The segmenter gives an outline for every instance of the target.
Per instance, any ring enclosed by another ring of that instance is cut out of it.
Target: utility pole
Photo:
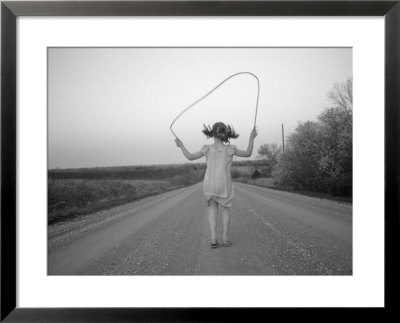
[[[284,126],[282,122],[282,149],[284,152]]]

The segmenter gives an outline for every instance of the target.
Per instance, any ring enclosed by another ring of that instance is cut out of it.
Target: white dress
[[[204,145],[201,150],[206,158],[207,166],[203,184],[204,195],[208,204],[211,199],[226,207],[231,207],[234,191],[231,178],[231,167],[236,146],[232,145],[225,145],[222,147],[218,148],[214,145]]]

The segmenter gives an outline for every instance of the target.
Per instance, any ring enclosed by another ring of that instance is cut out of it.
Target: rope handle
[[[241,75],[245,74],[253,76],[257,81],[258,90],[257,93],[257,98],[255,111],[254,126],[254,130],[256,127],[256,123],[258,108],[259,97],[260,89],[260,85],[258,77],[254,74],[250,72],[239,72],[229,76],[212,89],[186,108],[180,113],[178,115],[172,122],[170,126],[170,130],[173,135],[174,135],[176,139],[180,139],[178,137],[173,130],[172,127],[177,120],[178,119],[187,111],[212,93],[219,88],[219,87],[230,79],[239,75]]]

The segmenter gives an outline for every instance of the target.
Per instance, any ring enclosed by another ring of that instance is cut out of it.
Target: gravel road
[[[48,233],[48,275],[352,275],[352,205],[238,183],[235,183],[235,197],[232,205],[230,238],[233,243],[232,247],[209,249],[209,232],[206,209],[200,184],[161,194],[71,221],[50,226]],[[219,216],[218,231],[221,237],[221,221]]]

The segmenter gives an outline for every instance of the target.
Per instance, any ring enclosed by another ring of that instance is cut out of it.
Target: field
[[[148,166],[93,168],[83,169],[49,170],[48,175],[48,224],[70,219],[117,205],[126,203],[152,195],[161,193],[181,187],[191,185],[202,180],[205,168],[198,165],[174,165],[172,166]]]
[[[135,166],[105,167],[70,169],[52,169],[48,171],[48,225],[58,222],[71,219],[149,196],[197,183],[203,180],[206,165],[202,163],[192,163],[190,164]],[[252,184],[252,181],[259,181],[255,185],[264,185],[266,179],[260,176],[266,176],[268,170],[261,161],[242,161],[233,163],[232,170],[232,179]]]

